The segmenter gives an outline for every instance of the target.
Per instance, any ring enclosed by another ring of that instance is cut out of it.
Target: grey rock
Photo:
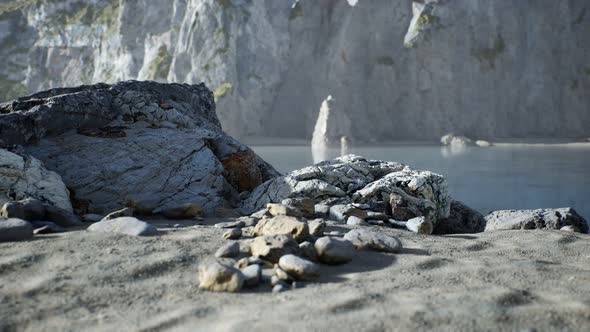
[[[239,292],[242,288],[244,284],[244,277],[241,271],[231,266],[216,260],[207,261],[199,265],[198,273],[199,275],[199,288],[202,289],[215,292]]]
[[[363,229],[355,229],[347,233],[344,237],[344,239],[349,241],[358,249],[370,249],[378,251],[393,253],[399,253],[402,248],[402,243],[398,238],[377,232],[370,231]]]
[[[195,203],[186,203],[181,205],[165,208],[161,211],[164,216],[169,219],[192,219],[201,216],[202,212],[202,207]]]
[[[8,242],[25,240],[33,237],[33,226],[27,221],[15,218],[0,218],[0,242]]]
[[[8,144],[21,144],[29,154],[43,162],[47,168],[61,175],[64,183],[75,191],[77,199],[86,203],[89,211],[112,211],[125,202],[130,192],[134,202],[155,201],[163,210],[187,203],[202,205],[205,215],[213,215],[219,206],[236,207],[240,200],[239,193],[250,190],[279,174],[250,149],[223,133],[216,114],[213,93],[203,85],[169,84],[150,82],[127,81],[113,85],[101,84],[49,90],[30,95],[0,106],[0,138]],[[178,128],[172,129],[158,125],[167,121],[175,124]]]
[[[485,231],[509,230],[514,229],[560,229],[566,226],[574,226],[582,233],[587,234],[589,229],[588,225],[585,219],[578,214],[573,208],[559,208],[557,209],[518,210],[507,210],[495,211],[486,216],[486,224]]]
[[[68,227],[79,226],[81,222],[80,218],[70,211],[62,209],[56,206],[46,204],[34,199],[24,199],[26,200],[9,202],[5,204],[0,211],[0,216],[11,218],[17,218],[32,221],[51,221],[63,227]]]
[[[353,216],[363,220],[367,217],[367,212],[361,209],[355,207],[351,205],[344,205],[338,204],[340,205],[334,205],[330,207],[329,214],[330,218],[335,220],[342,221],[346,221],[349,217]]]
[[[329,214],[330,206],[325,204],[317,204],[314,206],[315,212],[315,217],[318,218],[326,219],[329,218]]]
[[[116,211],[114,211],[106,215],[101,221],[104,221],[118,218],[123,217],[133,217],[134,213],[134,209],[129,207],[127,207]]]
[[[315,280],[319,278],[319,267],[317,264],[300,257],[290,254],[281,257],[278,263],[279,267],[283,270],[290,275],[294,276],[296,280]]]
[[[433,233],[434,227],[431,221],[428,220],[424,217],[417,217],[411,219],[406,222],[406,228],[411,231],[418,234],[429,235]]]
[[[252,241],[250,248],[252,256],[258,257],[262,259],[273,263],[277,263],[281,256],[288,254],[299,254],[299,249],[298,244],[291,235],[281,234],[275,235],[259,236]]]
[[[281,204],[294,207],[302,213],[303,217],[308,218],[314,218],[315,214],[315,203],[312,199],[304,197],[292,197],[294,198],[289,198],[282,200]]]
[[[0,211],[0,216],[8,218],[14,218],[21,219],[29,221],[40,221],[45,219],[46,210],[45,206],[41,201],[34,199],[25,199],[20,201],[14,201],[5,203]]]
[[[240,245],[239,243],[235,241],[230,241],[232,242],[228,242],[218,249],[215,254],[215,257],[222,258],[231,258],[239,256],[240,252]]]
[[[299,245],[301,256],[311,261],[316,261],[318,260],[317,253],[316,251],[313,243],[306,241],[299,244]]]
[[[449,218],[439,219],[435,225],[434,232],[436,234],[450,234],[473,233],[483,232],[486,226],[486,221],[483,215],[477,211],[472,209],[458,201],[452,201]]]
[[[155,235],[159,232],[156,227],[152,225],[132,217],[122,217],[113,219],[100,221],[89,226],[87,230],[93,232],[110,233],[123,234],[133,236],[150,236]]]
[[[342,239],[330,237],[322,237],[315,242],[314,246],[318,255],[318,259],[323,263],[330,264],[341,264],[349,262],[352,260],[356,252],[355,248],[351,242]]]
[[[60,176],[56,173],[46,169],[42,162],[26,153],[18,148],[14,148],[4,149],[0,144],[0,160],[2,161],[0,165],[0,206],[11,201],[18,201],[30,198],[47,204],[56,206],[69,212],[73,211],[70,199],[70,194]],[[0,124],[0,139],[2,139],[3,128]]]
[[[241,228],[246,226],[243,220],[236,220],[235,221],[216,223],[214,226],[214,227],[219,228]]]
[[[346,224],[350,226],[357,226],[366,225],[365,221],[362,219],[358,217],[354,216],[351,216],[347,218],[347,220]]]
[[[323,236],[324,232],[326,228],[326,222],[322,219],[320,218],[308,221],[308,226],[310,235],[315,236]]]
[[[244,287],[256,287],[260,282],[261,278],[262,268],[260,265],[254,264],[246,267],[241,270],[242,273],[244,277]]]
[[[267,217],[272,217],[269,212],[268,208],[264,208],[260,210],[251,214],[250,217],[258,219],[261,219],[266,216]]]
[[[233,240],[238,239],[242,236],[242,232],[240,228],[234,228],[227,231],[223,234],[223,238],[230,240]]]
[[[78,216],[71,212],[52,205],[45,205],[46,210],[45,219],[52,221],[61,226],[66,227],[71,227],[80,226],[82,223],[81,219]]]

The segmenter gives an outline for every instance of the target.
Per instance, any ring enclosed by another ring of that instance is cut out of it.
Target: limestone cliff
[[[354,140],[409,139],[435,139],[448,132],[481,138],[554,137],[578,138],[590,135],[590,34],[590,6],[586,0],[545,0],[527,1],[449,0],[431,1],[373,0],[355,1],[333,0],[93,0],[22,0],[0,2],[0,101],[27,93],[54,87],[132,79],[195,83],[203,81],[214,89],[220,121],[227,132],[234,135],[311,137],[321,102],[331,94],[353,124],[346,136]]]

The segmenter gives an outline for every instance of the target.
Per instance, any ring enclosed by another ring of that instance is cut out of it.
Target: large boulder
[[[41,161],[27,154],[21,149],[12,147],[3,149],[0,145],[0,207],[8,202],[26,199],[35,199],[47,204],[52,205],[67,211],[71,212],[72,208],[69,192],[61,178],[57,173],[47,170]],[[0,135],[3,127],[0,124]]]
[[[64,181],[76,194],[76,200],[83,201],[89,212],[106,212],[118,209],[127,201],[155,203],[161,209],[192,203],[202,206],[206,215],[211,215],[217,206],[233,207],[239,202],[239,193],[249,190],[279,174],[248,148],[224,133],[215,112],[213,93],[203,84],[195,85],[129,81],[113,85],[101,84],[44,91],[0,105],[0,138],[8,144],[21,144],[32,155],[44,162],[46,167],[62,175]]]
[[[347,155],[336,159],[319,163],[315,165],[296,170],[286,175],[268,181],[255,189],[243,203],[243,208],[247,213],[259,210],[271,202],[280,202],[286,198],[303,197],[313,199],[316,204],[337,205],[355,204],[359,206],[365,206],[383,213],[391,214],[390,199],[392,195],[403,196],[413,212],[408,218],[419,216],[424,216],[431,219],[434,224],[438,219],[447,218],[450,212],[451,197],[448,192],[446,180],[440,175],[426,171],[417,171],[399,163],[371,160],[352,155]]]
[[[528,229],[553,229],[558,230],[566,226],[572,226],[576,230],[583,233],[588,233],[589,228],[586,220],[582,217],[572,208],[559,208],[557,209],[518,210],[507,210],[495,211],[486,216],[486,224],[485,231]]]

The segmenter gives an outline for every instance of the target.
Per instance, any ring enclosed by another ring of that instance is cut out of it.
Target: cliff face
[[[297,2],[269,0],[20,0],[0,3],[0,99],[5,100],[25,93],[54,87],[132,79],[197,83],[202,80],[214,90],[220,120],[225,130],[234,135],[311,137],[321,102],[330,94],[335,98],[334,108],[347,115],[352,124],[348,137],[358,140],[398,139],[435,139],[448,132],[483,138],[546,137],[582,137],[590,135],[590,34],[590,7],[585,0],[540,0],[530,1],[442,0],[425,4],[408,1],[374,0],[349,1],[339,0],[301,0]]]

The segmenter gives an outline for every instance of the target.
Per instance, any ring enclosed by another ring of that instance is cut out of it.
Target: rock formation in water
[[[2,156],[7,155],[10,163],[0,165],[0,184],[19,178],[17,184],[9,183],[10,188],[0,188],[0,193],[15,192],[13,199],[36,198],[62,207],[65,195],[69,204],[68,190],[59,186],[61,180],[55,173],[60,174],[69,189],[78,212],[106,213],[126,205],[150,207],[152,211],[192,203],[202,206],[207,214],[212,214],[217,207],[236,207],[240,202],[240,193],[248,192],[279,174],[248,148],[224,133],[215,112],[213,93],[202,84],[196,85],[129,81],[112,85],[102,84],[44,91],[0,105],[0,138],[7,145],[21,144],[33,158],[14,154],[7,150],[0,150]],[[52,172],[45,171],[39,160]]]
[[[9,1],[0,4],[0,100],[52,87],[133,79],[198,83],[202,80],[214,88],[221,122],[230,135],[247,135],[311,137],[317,117],[317,107],[329,93],[339,102],[339,109],[350,118],[351,128],[344,134],[353,140],[410,139],[436,139],[449,132],[487,139],[522,137],[588,137],[590,72],[588,32],[590,28],[590,7],[585,0],[493,1],[480,0],[426,1],[417,2],[381,0],[359,1],[308,1],[182,0],[158,1],[103,0]]]

